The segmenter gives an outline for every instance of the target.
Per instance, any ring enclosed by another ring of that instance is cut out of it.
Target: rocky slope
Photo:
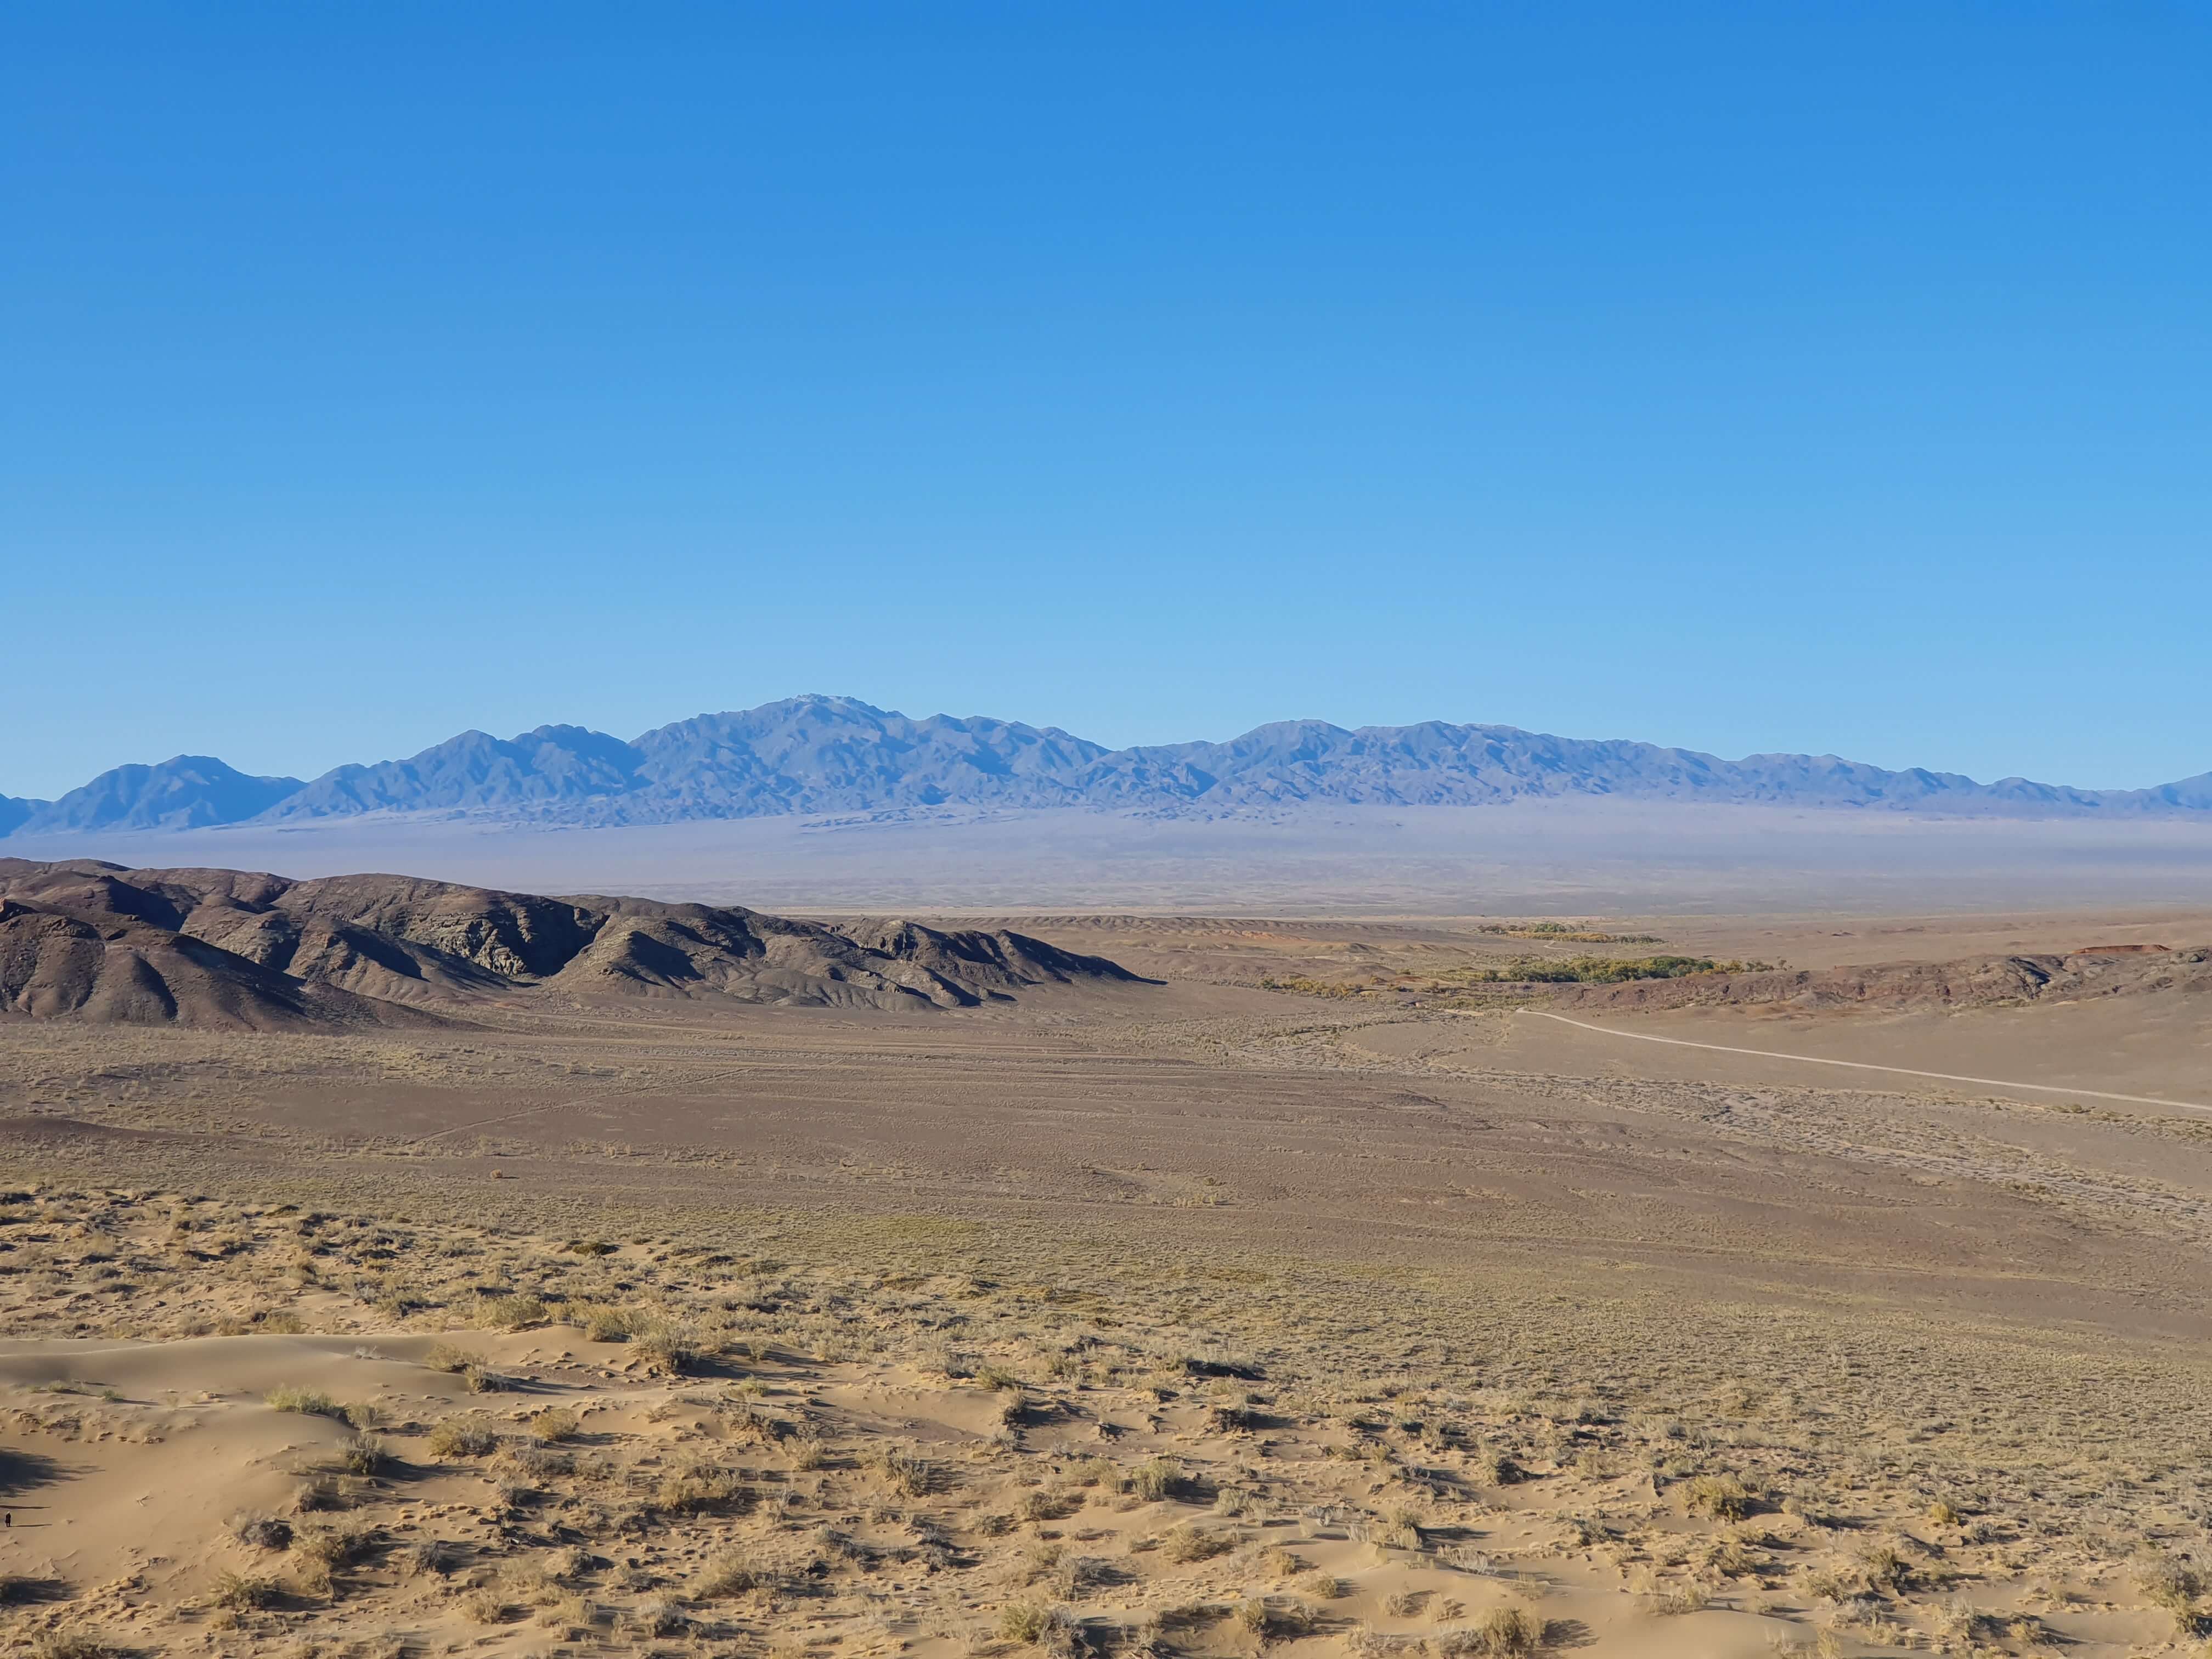
[[[974,1006],[1054,985],[1132,983],[1136,978],[1104,958],[1074,955],[1015,933],[942,932],[912,923],[866,922],[841,928],[730,908],[593,896],[552,898],[374,874],[301,882],[253,872],[199,869],[131,871],[91,860],[48,863],[0,859],[0,1014],[262,1030],[467,1017],[471,1002],[533,990],[580,996],[661,997],[889,1010]]]
[[[1348,730],[1313,720],[1267,725],[1232,740],[1109,750],[1061,731],[982,718],[910,718],[845,697],[804,696],[736,713],[698,716],[624,740],[574,726],[545,726],[504,740],[471,731],[406,759],[341,767],[311,782],[247,776],[208,757],[117,769],[53,803],[0,801],[0,834],[31,836],[261,821],[283,823],[372,813],[462,815],[559,824],[649,823],[793,814],[1055,807],[1224,817],[1267,814],[1305,805],[1465,805],[1571,795],[2021,816],[2165,816],[2212,813],[2212,773],[2152,789],[2098,792],[2010,778],[1987,785],[1958,774],[1882,769],[1829,757],[1765,754],[1736,761],[1639,742],[1570,740],[1505,726],[1443,723]]]

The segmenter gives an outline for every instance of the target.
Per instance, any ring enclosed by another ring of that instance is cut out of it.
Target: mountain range
[[[1826,756],[1764,754],[1735,760],[1639,742],[1563,738],[1506,726],[1437,722],[1349,730],[1315,720],[1268,724],[1231,740],[1109,749],[1060,730],[983,717],[914,719],[847,697],[808,696],[665,725],[628,741],[576,726],[544,726],[504,739],[471,730],[405,759],[341,766],[312,781],[249,775],[206,755],[114,768],[52,802],[0,796],[0,836],[43,836],[411,814],[579,826],[951,808],[1073,808],[1220,817],[1265,813],[1301,805],[1477,805],[1531,798],[1588,796],[2011,816],[2166,816],[2212,813],[2212,772],[2154,788],[2097,791],[2009,778],[1990,783],[1922,768],[1895,771]]]

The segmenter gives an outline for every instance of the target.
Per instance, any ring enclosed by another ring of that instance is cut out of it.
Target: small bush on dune
[[[998,1629],[1003,1639],[1027,1645],[1040,1645],[1054,1650],[1072,1646],[1073,1623],[1065,1611],[1030,1603],[1012,1603],[1001,1609]]]
[[[238,1516],[233,1522],[231,1529],[234,1536],[250,1547],[270,1551],[279,1551],[289,1547],[295,1532],[289,1522],[277,1517],[258,1513],[250,1513]]]
[[[927,1495],[936,1483],[933,1468],[921,1457],[892,1447],[878,1450],[871,1460],[872,1466],[900,1495],[916,1498]]]
[[[2192,1566],[2160,1553],[2143,1557],[2135,1564],[2137,1585],[2148,1601],[2172,1616],[2179,1632],[2185,1637],[2197,1634],[2204,1621],[2197,1610],[2197,1601],[2206,1589],[2202,1577]]]
[[[1753,1494],[1736,1475],[1723,1474],[1697,1476],[1684,1484],[1685,1504],[1690,1513],[1718,1520],[1738,1521],[1749,1514],[1754,1504]]]
[[[325,1523],[302,1527],[293,1541],[293,1549],[301,1559],[329,1567],[348,1565],[360,1559],[368,1550],[374,1534],[372,1529],[363,1525],[336,1525]]]
[[[560,1443],[574,1438],[581,1428],[581,1419],[578,1413],[568,1407],[549,1407],[534,1414],[530,1422],[531,1431],[535,1437],[549,1443]]]
[[[270,1390],[264,1396],[264,1403],[277,1411],[339,1418],[343,1416],[342,1407],[331,1396],[319,1391],[291,1385],[284,1385]]]
[[[597,1342],[627,1341],[641,1322],[639,1316],[629,1309],[609,1304],[586,1304],[572,1306],[568,1311],[569,1320],[581,1329],[586,1340]]]
[[[664,1472],[655,1487],[654,1498],[658,1507],[683,1513],[702,1513],[738,1504],[745,1496],[744,1486],[733,1472],[705,1460],[695,1460]]]
[[[1447,1659],[1524,1659],[1536,1653],[1542,1644],[1543,1626],[1524,1608],[1510,1606],[1493,1608],[1472,1626],[1443,1638],[1439,1644]]]
[[[631,1334],[631,1349],[647,1373],[672,1376],[682,1375],[696,1363],[699,1354],[696,1340],[687,1328],[672,1322],[656,1321]]]
[[[348,1474],[364,1478],[376,1475],[386,1467],[389,1462],[388,1453],[381,1437],[374,1434],[363,1433],[358,1435],[343,1448],[340,1455],[340,1465]]]
[[[427,1445],[433,1455],[441,1458],[484,1456],[496,1447],[497,1435],[489,1419],[471,1415],[447,1418],[431,1429]]]
[[[1170,1460],[1155,1458],[1132,1468],[1127,1478],[1128,1489],[1138,1497],[1147,1501],[1161,1501],[1172,1496],[1180,1489],[1182,1480],[1181,1468]]]
[[[546,1303],[535,1295],[521,1294],[496,1297],[486,1303],[480,1311],[482,1322],[486,1325],[514,1330],[541,1322],[547,1319],[550,1311]]]
[[[442,1373],[458,1375],[481,1363],[480,1355],[448,1343],[434,1344],[426,1352],[422,1363],[430,1370]]]
[[[1204,1533],[1187,1525],[1171,1529],[1163,1539],[1160,1547],[1164,1559],[1178,1564],[1189,1564],[1208,1559],[1224,1553],[1232,1547],[1231,1540],[1223,1536]]]
[[[226,1571],[218,1577],[207,1599],[216,1607],[234,1610],[252,1610],[272,1607],[281,1597],[282,1589],[275,1578]]]
[[[732,1548],[716,1554],[702,1565],[691,1587],[692,1596],[701,1600],[713,1600],[743,1595],[772,1587],[776,1578],[772,1571],[759,1566],[741,1550]]]
[[[118,1659],[118,1650],[100,1638],[82,1631],[46,1632],[34,1638],[29,1650],[34,1659]]]

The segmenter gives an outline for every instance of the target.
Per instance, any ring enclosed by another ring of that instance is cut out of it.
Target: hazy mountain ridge
[[[1883,769],[1828,756],[1763,754],[1737,760],[1635,741],[1571,739],[1505,726],[1439,722],[1349,730],[1315,720],[1273,723],[1231,739],[1110,750],[1060,730],[981,717],[914,719],[848,698],[811,696],[672,723],[626,741],[580,726],[550,724],[504,740],[471,730],[406,759],[342,766],[312,781],[248,776],[208,756],[117,768],[52,803],[0,799],[0,836],[290,823],[372,814],[465,815],[580,826],[948,807],[1054,808],[1233,817],[1313,803],[1396,806],[1468,805],[1572,795],[2018,816],[2191,814],[2212,811],[2212,773],[2144,790],[2091,791],[2010,777],[1988,785],[1956,773]]]
[[[15,829],[27,836],[107,829],[191,829],[250,820],[301,790],[302,781],[289,777],[259,777],[241,773],[214,757],[182,755],[155,765],[125,764],[104,773],[55,801],[21,801],[9,804],[26,809]],[[6,808],[0,808],[0,823],[5,823]]]

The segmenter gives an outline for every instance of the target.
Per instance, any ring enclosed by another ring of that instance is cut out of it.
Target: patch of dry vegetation
[[[1542,1652],[1557,1630],[1596,1632],[1600,1651],[1632,1651],[1643,1623],[1690,1614],[1798,1619],[1808,1654],[1875,1641],[2014,1653],[2061,1638],[2093,1655],[2099,1623],[2148,1620],[2173,1639],[2198,1638],[2208,1613],[2193,1528],[2127,1526],[2115,1509],[2069,1506],[2055,1447],[2008,1470],[1950,1468],[1939,1486],[1910,1440],[1828,1437],[1804,1391],[1717,1382],[1693,1408],[1584,1377],[1570,1391],[1447,1360],[1367,1359],[1323,1338],[1310,1298],[1300,1322],[1204,1332],[1093,1297],[1063,1300],[917,1261],[811,1265],[663,1240],[580,1255],[552,1237],[86,1188],[17,1194],[0,1279],[21,1330],[41,1285],[118,1260],[149,1277],[177,1218],[226,1243],[149,1313],[150,1335],[178,1334],[179,1308],[278,1296],[303,1332],[344,1332],[362,1386],[284,1383],[240,1401],[326,1425],[289,1515],[250,1510],[129,1594],[82,1583],[16,1610],[27,1644],[94,1628],[116,1646],[161,1651],[219,1627],[240,1654],[377,1630],[431,1647],[512,1628],[641,1654],[665,1641],[836,1652],[877,1626],[852,1622],[894,1578],[917,1620],[902,1639],[967,1650],[1230,1651],[1238,1644],[1501,1659]],[[100,1382],[13,1388],[9,1432],[21,1455],[92,1449],[120,1466],[189,1430]],[[404,1318],[331,1279],[404,1256],[411,1291]],[[312,1279],[281,1270],[304,1237],[325,1247]],[[1589,1587],[1524,1599],[1572,1559]],[[116,1304],[107,1337],[131,1335],[132,1309]],[[495,1364],[515,1392],[477,1391]]]

